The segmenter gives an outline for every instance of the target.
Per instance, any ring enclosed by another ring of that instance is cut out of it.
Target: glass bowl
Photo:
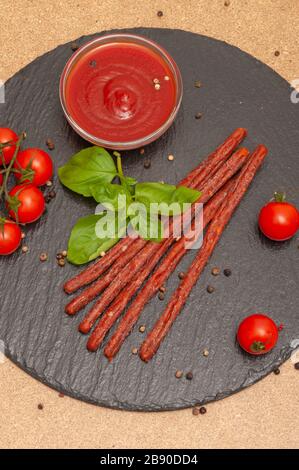
[[[178,112],[182,100],[183,88],[181,75],[178,66],[168,52],[155,42],[147,38],[138,35],[137,34],[111,34],[98,37],[85,44],[76,51],[67,62],[65,66],[60,79],[59,92],[61,105],[65,115],[69,123],[72,127],[81,137],[95,145],[117,150],[136,149],[144,146],[158,139],[172,124]],[[135,140],[125,141],[119,141],[105,140],[99,136],[93,135],[81,126],[76,121],[69,109],[66,98],[66,86],[71,72],[77,64],[80,59],[93,50],[104,44],[111,44],[115,43],[131,43],[144,46],[156,54],[166,65],[171,72],[173,77],[175,92],[174,106],[168,118],[164,121],[162,125],[149,134]]]

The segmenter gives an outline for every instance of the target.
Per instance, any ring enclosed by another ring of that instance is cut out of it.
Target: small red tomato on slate
[[[19,226],[13,221],[6,219],[0,219],[0,255],[8,255],[14,252],[20,246],[21,240],[21,231]]]
[[[274,241],[284,241],[293,237],[299,228],[299,212],[295,206],[285,201],[285,195],[279,193],[275,193],[275,200],[268,203],[261,209],[258,221],[260,229],[265,236]]]
[[[0,144],[2,144],[11,143],[2,148],[2,153],[4,158],[4,162],[7,166],[11,160],[13,158],[16,147],[17,146],[12,143],[18,141],[18,137],[17,135],[12,129],[8,128],[0,128]],[[4,165],[2,161],[0,161],[0,165]]]
[[[237,334],[237,339],[241,347],[250,354],[257,355],[261,355],[266,353],[273,349],[277,342],[278,338],[278,334],[280,329],[271,318],[263,314],[254,314],[244,319],[239,326]]]
[[[31,184],[23,184],[15,186],[9,193],[9,197],[11,198],[11,202],[12,203],[8,204],[9,214],[13,219],[18,220],[19,223],[24,223],[24,224],[33,222],[40,218],[45,208],[45,203],[44,199],[43,194],[40,189]]]
[[[15,172],[15,177],[18,179],[22,178],[22,182],[30,182],[36,186],[40,186],[45,185],[47,181],[51,179],[53,175],[53,165],[51,157],[47,153],[41,149],[35,148],[31,148],[21,151],[20,151],[14,163],[14,168],[20,172]]]

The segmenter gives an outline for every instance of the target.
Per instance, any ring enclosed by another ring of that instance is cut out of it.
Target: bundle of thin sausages
[[[200,190],[201,196],[198,202],[203,203],[203,226],[196,228],[193,220],[188,232],[178,240],[174,236],[176,222],[175,217],[170,224],[169,236],[160,243],[149,242],[139,238],[126,237],[122,239],[102,258],[65,283],[64,288],[67,293],[72,293],[84,287],[67,305],[65,311],[72,316],[96,298],[96,300],[79,325],[79,330],[83,333],[89,333],[96,324],[87,342],[87,348],[91,351],[97,350],[110,330],[122,313],[128,307],[115,332],[104,349],[104,353],[109,360],[113,359],[136,323],[145,305],[166,281],[187,251],[186,242],[192,234],[192,243],[196,243],[202,232],[208,225],[202,245],[184,278],[173,295],[168,305],[140,348],[140,357],[145,361],[150,360],[153,356],[186,302],[187,298],[205,266],[221,235],[267,153],[267,148],[261,145],[250,155],[248,150],[244,148],[236,149],[247,134],[244,128],[238,128],[212,153],[183,179],[179,184]],[[193,205],[190,218],[195,214]]]

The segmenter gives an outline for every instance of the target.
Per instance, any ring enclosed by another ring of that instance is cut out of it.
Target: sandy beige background
[[[36,448],[82,447],[105,448],[223,448],[259,448],[264,447],[299,448],[299,411],[298,388],[299,371],[295,371],[290,361],[283,366],[279,377],[272,374],[255,386],[227,399],[208,405],[208,414],[195,418],[190,410],[149,414],[123,412],[95,407],[66,397],[60,398],[56,392],[37,382],[7,360],[0,367],[0,447],[19,448],[27,447]],[[231,0],[229,6],[224,6],[224,0],[97,0],[51,0],[0,0],[0,42],[1,46],[0,65],[0,79],[5,80],[36,57],[60,44],[86,34],[113,28],[143,26],[179,28],[196,32],[222,39],[252,54],[272,67],[289,81],[299,76],[299,19],[298,0]],[[159,9],[164,13],[162,18],[156,17]],[[39,403],[44,405],[43,411],[36,408]],[[276,50],[280,51],[279,57],[273,55]]]

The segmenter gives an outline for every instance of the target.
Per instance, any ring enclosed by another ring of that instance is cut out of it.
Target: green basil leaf
[[[173,185],[158,183],[146,183],[136,183],[135,192],[135,200],[144,204],[149,209],[150,207],[152,213],[157,213],[168,216],[171,215],[177,215],[183,212],[184,208],[184,204],[190,204],[196,201],[200,198],[201,194],[199,191],[182,186],[177,187]],[[162,205],[159,207],[151,206],[152,202],[156,205]]]
[[[136,185],[137,181],[135,178],[131,177],[125,177],[127,176],[123,177],[125,181],[129,186],[133,186]]]
[[[120,211],[126,209],[131,202],[132,202],[131,195],[127,189],[123,186],[118,184],[107,183],[105,184],[99,184],[90,186],[90,190],[92,195],[97,202],[100,203],[109,210]]]
[[[80,265],[88,262],[98,257],[102,251],[106,251],[114,245],[118,241],[118,237],[113,238],[111,237],[98,237],[96,227],[101,218],[105,217],[106,213],[102,213],[97,215],[89,215],[78,220],[72,230],[69,240],[67,253],[67,260],[74,264]]]
[[[71,157],[67,164],[59,168],[58,171],[59,179],[63,185],[75,192],[87,196],[92,196],[90,188],[93,184],[109,183],[113,180],[117,173],[117,171],[113,159],[107,151],[100,147],[93,146],[82,150]]]
[[[146,208],[143,204],[138,202],[134,202],[129,206],[128,211],[128,215],[130,218],[130,223],[135,232],[137,232],[141,238],[152,241],[156,242],[160,242],[163,238],[163,224],[161,220],[157,214],[152,214],[150,215]]]

